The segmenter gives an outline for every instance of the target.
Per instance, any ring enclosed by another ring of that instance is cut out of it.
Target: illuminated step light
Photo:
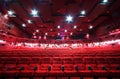
[[[37,32],[39,32],[38,28],[36,31]]]
[[[64,32],[67,32],[67,30],[64,30]]]
[[[15,17],[15,14],[14,16],[15,12],[11,10],[10,11],[9,9],[8,14],[10,17]]]
[[[94,27],[91,25],[90,24],[89,29],[92,29]]]
[[[73,17],[70,15],[66,17],[66,21],[69,23],[73,21]]]
[[[72,31],[70,34],[71,35],[73,35]]]
[[[32,12],[31,13],[33,17],[38,17],[38,11],[34,9],[30,11]]]
[[[76,29],[78,27],[76,25],[72,28]]]
[[[30,25],[32,22],[31,20],[27,20],[27,21]]]
[[[60,29],[60,25],[58,25],[57,28]]]
[[[25,27],[26,27],[26,24],[23,23],[22,26]]]
[[[48,35],[48,33],[45,33],[45,35]]]

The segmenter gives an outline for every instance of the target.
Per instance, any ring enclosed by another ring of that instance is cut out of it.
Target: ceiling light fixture
[[[70,15],[66,17],[66,21],[69,23],[73,21],[73,17]]]
[[[101,4],[104,5],[108,3],[108,0],[102,0]]]
[[[72,31],[70,34],[71,35],[73,35]]]
[[[60,29],[60,25],[58,25],[57,28]]]
[[[31,13],[33,17],[38,17],[38,11],[36,9],[32,9],[34,10],[31,10]]]
[[[57,34],[60,35],[60,33]]]
[[[31,20],[27,20],[27,21],[30,25],[32,22]]]
[[[48,35],[48,33],[45,33],[45,35]]]
[[[85,15],[86,12],[83,10],[82,12],[81,10],[81,15]]]
[[[10,17],[15,17],[15,14],[14,16],[15,12],[11,10],[10,11],[9,9],[8,14]]]
[[[23,23],[22,26],[25,27],[26,27],[26,24]]]
[[[67,30],[64,30],[64,32],[67,32]]]
[[[37,32],[39,32],[38,28],[36,31]]]
[[[91,25],[90,24],[89,29],[92,29],[94,27]]]
[[[76,29],[78,27],[76,25],[72,28]]]

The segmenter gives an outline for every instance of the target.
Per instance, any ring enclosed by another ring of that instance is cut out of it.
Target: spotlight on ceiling
[[[73,17],[70,15],[69,14],[66,18],[66,21],[69,23],[73,21]]]
[[[26,24],[23,23],[22,26],[25,27],[26,27]]]
[[[71,35],[73,35],[72,31],[70,34]]]
[[[31,15],[34,17],[38,17],[38,11],[36,9],[32,9],[34,10],[31,10]]]
[[[106,3],[108,2],[108,0],[104,0],[101,2]]]
[[[60,25],[58,25],[57,28],[60,29]]]
[[[81,15],[85,15],[87,13],[84,11],[85,10],[81,11]]]
[[[108,0],[102,0],[101,4],[104,5],[108,3]]]
[[[46,35],[48,35],[47,31],[45,34]]]
[[[86,11],[84,10],[80,12],[80,16],[78,17],[85,17]]]
[[[31,20],[27,20],[27,21],[30,25],[32,22]]]
[[[72,28],[76,29],[78,27],[76,25]]]
[[[10,17],[15,17],[15,12],[11,10],[10,11],[9,9],[8,14]]]
[[[91,25],[90,24],[89,29],[92,29],[94,27]]]
[[[64,30],[64,32],[67,32],[67,30]]]
[[[37,32],[39,32],[38,28],[36,31]]]
[[[60,35],[60,33],[57,34]]]

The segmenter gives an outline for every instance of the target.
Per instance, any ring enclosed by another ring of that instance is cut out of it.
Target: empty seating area
[[[36,50],[32,51],[28,50],[11,50],[7,51],[7,50],[5,51],[0,51],[0,76],[20,76],[24,77],[29,76],[71,76],[69,75],[76,76],[112,76],[119,77],[120,71],[120,51],[101,51],[97,52],[91,51],[81,52],[78,50],[79,51],[70,52],[73,50],[67,50],[67,54],[66,51],[60,52],[62,51],[54,52],[47,50],[42,51]]]

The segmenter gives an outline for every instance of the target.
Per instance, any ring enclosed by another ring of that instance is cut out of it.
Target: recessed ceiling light
[[[108,3],[108,0],[102,0],[101,4],[104,5]]]
[[[64,32],[67,32],[67,30],[64,30]]]
[[[37,17],[38,17],[38,11],[34,9],[32,10],[31,11],[32,16]]]
[[[8,14],[10,17],[15,17],[15,14],[14,16],[15,12],[11,10],[10,11],[9,9]]]
[[[50,29],[50,31],[53,31],[53,29]]]
[[[82,29],[79,30],[82,31]]]
[[[32,22],[31,20],[27,20],[27,21],[30,25]]]
[[[106,3],[108,2],[108,0],[104,0],[101,2]]]
[[[66,18],[66,20],[68,23],[73,21],[73,17],[70,15],[69,14]]]
[[[26,27],[26,24],[23,23],[22,26],[25,27]]]
[[[73,35],[72,31],[70,34],[71,35]]]
[[[57,28],[60,29],[60,25],[58,25]]]
[[[57,34],[60,35],[60,33]]]
[[[78,27],[76,25],[72,28],[76,29]]]
[[[90,24],[89,29],[92,29],[94,27],[91,25]]]
[[[81,15],[85,15],[86,12],[83,10],[82,12],[81,10]]]
[[[48,35],[47,31],[45,34],[46,35]]]
[[[36,31],[37,32],[39,32],[38,28]]]

